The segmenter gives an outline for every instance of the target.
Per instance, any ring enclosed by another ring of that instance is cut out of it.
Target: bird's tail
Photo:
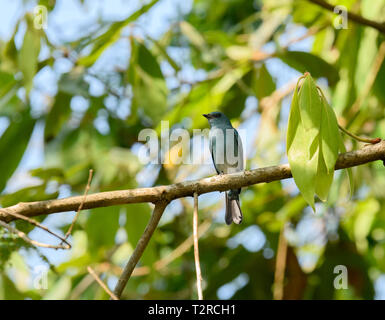
[[[243,217],[239,201],[239,196],[240,190],[231,190],[228,192],[226,192],[226,209],[225,218],[226,224],[230,225],[233,221],[236,224],[240,224],[242,221]]]

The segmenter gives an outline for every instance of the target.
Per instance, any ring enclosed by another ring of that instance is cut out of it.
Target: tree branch
[[[362,25],[368,26],[373,28],[384,34],[385,34],[385,23],[381,23],[371,20],[365,18],[360,15],[347,11],[347,17],[353,21],[354,21]],[[310,2],[324,8],[333,12],[334,12],[335,5],[332,5],[323,0],[307,0]]]
[[[11,232],[15,234],[26,242],[33,246],[48,248],[59,249],[69,249],[72,247],[68,244],[62,245],[63,244],[56,245],[52,245],[39,242],[31,239],[23,232],[2,221],[0,221],[0,226],[1,226],[7,229]]]
[[[203,179],[178,183],[166,186],[158,186],[154,187],[96,193],[88,195],[84,202],[83,209],[88,209],[133,203],[151,202],[156,203],[160,201],[169,202],[175,199],[189,196],[193,196],[194,192],[201,194],[217,191],[225,191],[231,189],[239,188],[261,183],[266,183],[279,180],[291,178],[292,177],[290,168],[288,164],[273,166],[246,171],[232,174],[218,175]],[[32,202],[23,202],[7,208],[0,209],[0,220],[7,222],[17,219],[11,213],[21,214],[28,217],[67,211],[76,211],[83,200],[83,196],[76,196],[60,199]],[[372,145],[367,145],[361,149],[345,153],[339,155],[335,168],[337,170],[352,167],[379,160],[385,160],[385,141],[381,140],[379,143]]]
[[[274,288],[273,294],[274,300],[283,300],[283,293],[286,264],[287,248],[287,241],[284,234],[285,225],[283,225],[280,231],[277,251],[276,260],[276,264],[274,278],[274,284],[273,288]]]
[[[90,188],[91,180],[92,182],[93,169],[90,169],[89,171],[89,175],[88,180],[84,193],[82,202],[81,202],[73,220],[70,226],[65,235],[65,239],[68,239],[76,222],[79,215],[84,205],[85,199],[86,201],[87,194]]]
[[[113,300],[120,300],[114,295],[116,294],[112,293],[106,285],[95,272],[89,265],[87,268],[87,269],[89,273],[101,287],[110,297]]]
[[[194,255],[196,274],[196,278],[198,298],[199,300],[203,300],[202,285],[202,280],[200,264],[199,256],[198,235],[198,195],[195,191],[194,196],[194,200],[193,221],[193,227],[194,249]]]
[[[136,265],[140,259],[153,233],[156,228],[163,213],[168,203],[165,201],[161,201],[155,204],[153,213],[148,223],[144,232],[138,242],[135,249],[125,267],[122,274],[119,279],[114,291],[115,296],[119,299]]]

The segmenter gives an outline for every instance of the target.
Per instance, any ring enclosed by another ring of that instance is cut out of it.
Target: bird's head
[[[216,111],[208,114],[203,114],[204,117],[207,118],[211,126],[222,126],[220,125],[226,126],[230,125],[231,126],[230,120],[228,119],[226,115],[225,115],[221,112]]]

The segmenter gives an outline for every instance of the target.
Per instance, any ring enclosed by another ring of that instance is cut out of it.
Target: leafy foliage
[[[363,147],[358,142],[343,139],[338,130],[337,121],[359,135],[385,137],[384,61],[374,68],[380,58],[384,35],[373,29],[348,20],[348,29],[334,29],[333,24],[336,15],[305,0],[288,1],[196,0],[190,5],[182,1],[179,8],[163,8],[169,4],[160,0],[137,2],[127,8],[102,7],[102,1],[91,1],[99,10],[88,10],[90,1],[19,0],[19,8],[29,9],[38,3],[48,9],[48,29],[35,29],[35,13],[19,10],[18,19],[4,29],[10,30],[0,41],[0,203],[3,208],[24,201],[35,201],[83,194],[90,168],[95,170],[90,192],[97,192],[157,185],[204,177],[215,173],[211,165],[143,165],[138,156],[138,133],[146,127],[160,132],[161,120],[169,120],[170,128],[207,129],[207,121],[200,115],[216,110],[224,111],[238,129],[246,129],[247,168],[262,167],[287,162],[285,147],[295,180],[251,186],[240,193],[244,220],[241,225],[229,227],[223,224],[223,194],[214,193],[199,197],[200,228],[205,230],[199,242],[205,299],[272,299],[274,295],[274,275],[280,233],[284,235],[288,243],[283,297],[289,299],[370,299],[384,297],[381,282],[385,269],[385,175],[382,163],[374,163],[356,168],[346,176],[333,170],[338,152]],[[73,248],[65,253],[34,248],[0,227],[0,299],[107,299],[107,294],[95,283],[90,284],[86,266],[92,266],[111,289],[145,227],[152,209],[149,203],[81,211],[70,238]],[[180,199],[170,204],[123,294],[127,299],[196,299],[195,271],[191,237],[191,199]],[[345,7],[370,19],[381,22],[385,8],[385,0],[343,0]],[[64,234],[69,228],[74,212],[34,217],[55,231]],[[335,265],[346,265],[348,272],[348,290],[338,290],[333,286]],[[48,290],[33,287],[34,267],[40,264],[48,268]],[[29,223],[18,221],[11,224],[37,240],[55,242]],[[79,23],[64,13],[67,3],[75,3],[85,19]],[[311,73],[301,79],[293,93],[291,106],[285,92],[287,85],[298,78],[298,73]],[[101,13],[96,20],[89,11]]]
[[[316,193],[321,200],[326,201],[333,179],[335,166],[339,152],[343,143],[339,131],[337,120],[333,110],[327,102],[322,92],[320,92],[310,74],[306,72],[302,84],[299,89],[298,82],[293,95],[288,125],[287,138],[287,153],[294,180],[305,199],[314,210],[314,196]]]

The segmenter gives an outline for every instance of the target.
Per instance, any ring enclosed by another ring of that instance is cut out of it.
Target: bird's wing
[[[209,145],[210,151],[212,158],[215,169],[218,175],[220,173],[217,167],[216,168],[215,155],[214,149],[215,147],[216,141],[214,137],[209,137]]]
[[[226,151],[225,173],[233,173],[245,170],[244,169],[244,160],[242,142],[239,134],[235,128],[231,128],[231,135],[227,135],[226,139],[230,139],[224,144],[226,145],[225,149],[228,153]],[[232,157],[229,159],[226,157],[228,156]]]
[[[238,158],[238,162],[237,167],[238,171],[243,171],[244,169],[244,157],[242,141],[236,129],[234,129],[234,137],[235,139],[234,144],[234,148],[236,148],[237,152],[236,154]]]

